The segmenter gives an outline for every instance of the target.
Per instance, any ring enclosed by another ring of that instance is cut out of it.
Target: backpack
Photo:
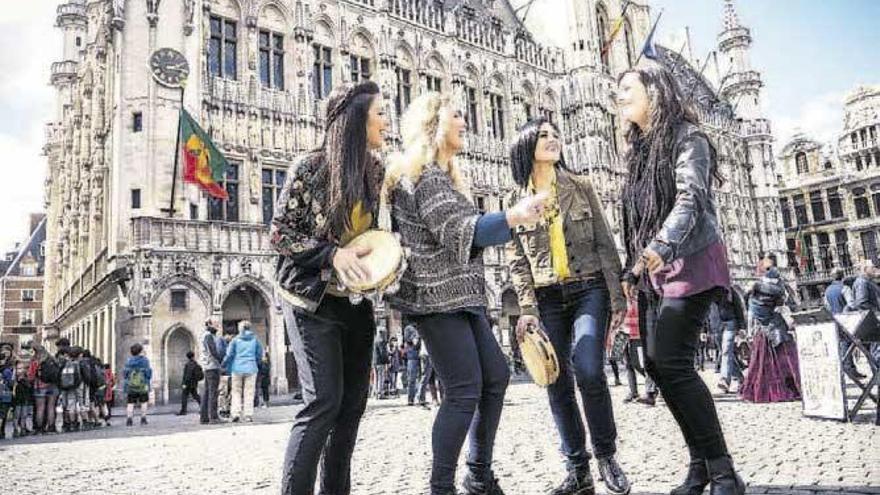
[[[204,374],[203,369],[200,365],[196,363],[195,365],[195,369],[193,379],[195,382],[199,382],[203,380],[204,378]]]
[[[81,378],[79,363],[71,359],[65,361],[64,365],[61,371],[60,386],[61,390],[72,390],[78,388],[82,381],[82,376]]]
[[[127,381],[127,392],[130,394],[148,394],[148,388],[145,370],[140,368],[132,368]]]
[[[96,379],[93,364],[91,360],[83,359],[79,362],[81,375],[83,382],[90,387],[95,387]]]
[[[57,360],[49,355],[39,366],[37,373],[39,380],[47,384],[58,385],[60,384],[61,376],[61,368]]]
[[[95,361],[92,366],[92,372],[94,381],[93,385],[95,389],[103,389],[106,385],[106,379],[105,379],[103,367],[99,366]]]
[[[13,399],[13,394],[14,380],[8,380],[6,376],[5,370],[0,371],[0,403],[11,403]]]

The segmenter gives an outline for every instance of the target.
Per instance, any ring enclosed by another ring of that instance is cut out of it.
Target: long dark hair
[[[625,134],[629,146],[624,159],[629,169],[624,189],[625,206],[624,213],[627,255],[636,256],[651,241],[674,206],[677,193],[675,179],[675,158],[676,132],[682,123],[698,124],[697,116],[680,93],[680,89],[669,70],[659,64],[649,63],[622,73],[618,79],[618,84],[626,74],[636,74],[647,91],[650,107],[649,126],[647,133],[631,122]],[[719,181],[723,180],[714,166],[712,176]]]
[[[378,85],[370,80],[356,85],[348,84],[337,86],[330,94],[328,100],[326,126],[324,139],[318,151],[323,154],[329,179],[327,208],[331,211],[327,225],[328,232],[331,236],[338,237],[350,226],[350,214],[356,203],[360,201],[364,212],[372,211],[378,199],[382,170],[381,165],[367,147],[367,125],[370,107],[380,91]]]
[[[510,148],[511,170],[514,182],[521,187],[526,187],[530,179],[534,164],[535,151],[539,137],[540,129],[545,123],[550,125],[560,135],[559,128],[551,121],[544,117],[538,117],[528,121],[518,129],[518,134]],[[568,169],[561,151],[560,158],[556,164],[557,168]]]

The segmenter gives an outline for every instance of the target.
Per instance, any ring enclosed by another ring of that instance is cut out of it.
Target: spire
[[[725,31],[741,27],[734,3],[734,0],[724,0],[723,15],[723,27]]]

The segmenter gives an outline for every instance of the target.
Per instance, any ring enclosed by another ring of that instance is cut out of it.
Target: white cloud
[[[843,102],[846,95],[842,92],[830,92],[810,98],[798,108],[792,109],[790,113],[781,114],[771,117],[779,150],[798,132],[802,132],[809,137],[823,143],[831,143],[835,145],[843,125]]]

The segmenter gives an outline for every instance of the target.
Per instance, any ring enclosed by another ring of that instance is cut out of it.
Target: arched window
[[[808,172],[808,165],[806,153],[802,152],[798,152],[795,156],[796,166],[798,174],[803,174]]]
[[[350,66],[351,82],[358,83],[370,79],[374,71],[372,67],[374,56],[373,46],[363,33],[359,33],[354,36],[351,48],[350,59]]]
[[[319,21],[316,25],[313,47],[313,58],[314,62],[312,75],[314,96],[318,99],[322,99],[328,96],[333,86],[333,54],[334,36],[331,28],[327,23]]]
[[[403,113],[409,105],[412,99],[413,77],[413,60],[409,50],[399,46],[396,52],[396,56],[398,63],[395,69],[397,85],[397,90],[395,100],[395,108],[398,116],[402,116]]]
[[[599,52],[601,63],[606,72],[610,71],[609,54],[609,50],[603,51],[608,38],[608,15],[606,10],[603,5],[598,4],[596,9],[597,35],[597,48]]]

